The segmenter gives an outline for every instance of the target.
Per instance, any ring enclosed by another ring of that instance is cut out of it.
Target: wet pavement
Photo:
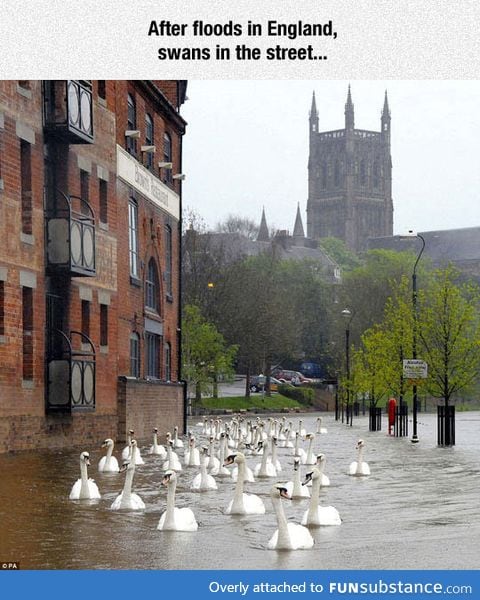
[[[161,485],[163,460],[146,454],[148,445],[141,448],[146,464],[136,468],[134,489],[146,503],[146,510],[135,512],[111,512],[110,505],[123,487],[124,474],[98,474],[96,466],[102,454],[99,441],[98,448],[77,448],[63,452],[39,451],[0,456],[0,559],[21,562],[21,568],[40,569],[477,569],[480,565],[480,412],[457,413],[456,447],[439,449],[436,444],[436,415],[420,413],[418,430],[420,443],[414,446],[409,439],[388,437],[385,430],[369,434],[367,417],[358,417],[352,427],[334,421],[331,415],[321,415],[329,433],[315,436],[314,449],[325,453],[327,460],[325,472],[330,478],[331,486],[320,491],[320,504],[336,506],[342,518],[341,526],[312,529],[315,545],[311,551],[267,551],[267,543],[277,526],[268,494],[272,482],[292,480],[293,458],[289,449],[277,450],[284,471],[275,479],[246,484],[246,491],[262,496],[267,510],[266,515],[226,516],[224,510],[233,495],[235,484],[229,479],[217,479],[219,490],[199,493],[189,491],[189,484],[199,468],[184,468],[177,488],[176,505],[191,507],[200,525],[195,533],[157,531],[158,520],[165,509],[166,489]],[[79,476],[79,456],[81,449],[90,451],[92,464],[88,474],[95,479],[103,497],[98,501],[70,501],[68,496],[73,483]],[[356,457],[355,445],[359,436],[366,440],[365,457],[371,468],[371,477],[357,478],[348,476],[348,466]],[[299,523],[309,500],[283,502],[288,519]],[[291,418],[295,425],[301,417],[307,431],[315,431],[316,413]],[[203,438],[195,417],[190,428]],[[247,457],[247,464],[254,467],[261,457]]]

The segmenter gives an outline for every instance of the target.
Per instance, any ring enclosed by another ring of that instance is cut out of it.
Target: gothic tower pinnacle
[[[354,127],[354,106],[352,101],[350,84],[348,87],[347,100],[345,106],[345,129],[348,131],[353,131]]]
[[[257,237],[257,241],[268,241],[269,239],[269,234],[267,225],[266,221],[265,212],[264,206],[262,209],[262,214],[261,221]]]
[[[293,234],[294,237],[300,237],[304,238],[305,236],[300,209],[300,205],[298,202],[297,206],[297,210]]]
[[[318,132],[318,113],[316,105],[315,92],[313,91],[311,108],[309,117],[310,127],[310,133],[314,133]]]

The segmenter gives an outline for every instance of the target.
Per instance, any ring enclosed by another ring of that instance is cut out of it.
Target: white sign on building
[[[162,209],[178,220],[180,219],[180,197],[156,177],[147,169],[121,147],[117,144],[117,176]]]
[[[403,359],[403,377],[406,379],[423,379],[427,378],[428,374],[428,369],[427,364],[425,361],[417,359]]]

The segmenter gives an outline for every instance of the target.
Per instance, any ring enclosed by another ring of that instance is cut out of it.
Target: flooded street
[[[200,528],[194,533],[157,531],[157,524],[166,504],[166,488],[161,485],[163,460],[147,454],[148,445],[140,447],[146,464],[135,469],[134,489],[147,505],[145,511],[110,511],[111,504],[123,487],[124,474],[99,474],[96,465],[103,454],[100,439],[97,448],[81,448],[60,452],[39,451],[0,456],[0,556],[2,560],[20,561],[21,569],[477,569],[480,563],[480,412],[457,413],[456,447],[439,449],[436,444],[436,415],[419,414],[419,444],[413,445],[408,438],[387,437],[385,418],[382,432],[368,433],[368,417],[357,417],[352,427],[334,421],[331,415],[322,418],[329,433],[315,436],[314,451],[326,453],[326,471],[332,486],[320,490],[320,503],[337,507],[342,519],[342,525],[312,529],[315,544],[312,550],[292,552],[267,551],[267,543],[277,526],[268,493],[273,482],[292,480],[293,459],[291,448],[278,448],[278,455],[283,468],[279,477],[247,484],[245,491],[261,496],[266,506],[266,515],[231,516],[223,514],[236,486],[231,479],[216,478],[219,490],[199,493],[191,492],[188,486],[199,468],[185,468],[179,477],[176,499],[177,507],[189,506],[194,512]],[[96,480],[102,496],[100,501],[70,501],[68,497],[73,484],[79,476],[79,455],[81,450],[89,450],[92,464],[88,474]],[[348,476],[348,466],[356,457],[355,445],[359,436],[366,440],[365,457],[371,468],[371,477],[357,478]],[[288,519],[298,523],[308,506],[308,500],[282,502]],[[316,414],[293,417],[294,427],[301,417],[307,431],[315,431]],[[196,417],[190,425],[200,442],[204,440]],[[260,456],[246,456],[250,468],[261,461]],[[115,455],[119,457],[121,448],[115,448]]]

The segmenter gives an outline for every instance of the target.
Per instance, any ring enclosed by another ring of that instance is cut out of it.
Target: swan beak
[[[223,467],[228,466],[234,463],[234,462],[236,455],[229,455],[224,461]]]
[[[168,485],[170,481],[171,475],[169,472],[167,475],[166,473],[162,480],[162,485]]]
[[[124,471],[128,468],[129,462],[127,461],[128,462],[124,462],[121,467],[120,466],[119,473],[120,473]]]
[[[291,496],[289,496],[287,490],[284,488],[278,488],[280,492],[280,496],[286,499],[291,500]]]
[[[306,473],[305,480],[302,484],[303,485],[307,485],[310,480],[312,480],[312,478],[313,472],[311,472],[307,474]]]

